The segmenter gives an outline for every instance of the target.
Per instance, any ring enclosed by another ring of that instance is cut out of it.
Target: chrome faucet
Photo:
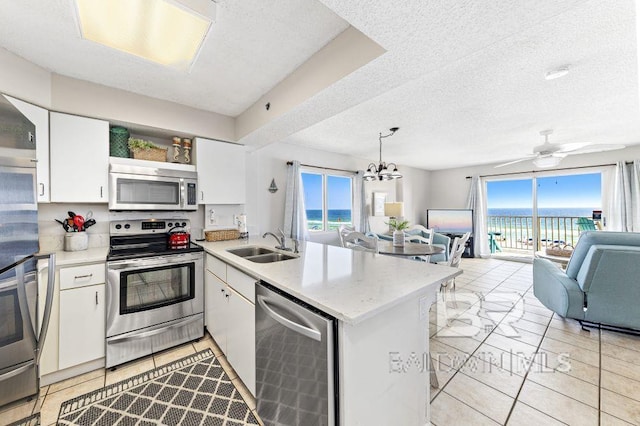
[[[263,238],[266,238],[268,234],[269,235],[273,236],[276,240],[278,244],[278,245],[274,248],[282,250],[289,251],[292,249],[286,247],[286,238],[283,231],[279,229],[280,233],[281,233],[281,237],[279,237],[273,233],[271,232],[266,232],[263,234]]]
[[[266,238],[267,235],[270,235],[274,237],[279,244],[274,248],[286,251],[292,251],[292,248],[286,247],[286,238],[285,234],[283,230],[279,228],[278,231],[280,233],[280,237],[275,234],[271,232],[266,232],[263,234],[263,238]],[[293,239],[294,247],[293,252],[298,254],[299,243],[297,239]]]

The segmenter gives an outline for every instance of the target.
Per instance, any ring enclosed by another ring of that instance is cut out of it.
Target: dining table
[[[444,248],[429,244],[405,242],[403,246],[394,246],[392,241],[378,240],[378,252],[381,254],[399,256],[428,256],[444,252]]]

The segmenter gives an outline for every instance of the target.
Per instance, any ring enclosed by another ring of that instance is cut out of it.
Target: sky
[[[327,207],[330,210],[343,209],[351,209],[351,177],[333,176],[327,175]],[[309,210],[317,210],[322,209],[322,175],[310,173],[302,173],[302,177],[304,190],[305,204],[305,208]]]
[[[596,173],[586,174],[544,177],[537,177],[537,186],[538,208],[597,207],[602,207],[601,194],[601,173]],[[532,179],[523,179],[521,180],[491,181],[487,183],[487,208],[532,208]]]

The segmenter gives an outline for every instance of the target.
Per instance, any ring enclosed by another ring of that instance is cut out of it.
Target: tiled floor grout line
[[[598,329],[599,357],[598,382],[598,424],[601,425],[602,423],[602,331],[600,327]]]
[[[512,406],[508,414],[504,424],[508,424],[509,420],[518,401],[521,392],[527,380],[530,371],[534,363],[533,359],[535,359],[535,355],[534,355],[532,360],[524,376],[524,378],[517,392]],[[545,333],[543,334],[541,339],[536,348],[535,354],[539,353],[539,351],[550,326],[550,324],[553,318],[553,314],[549,319],[549,321],[545,329]],[[553,418],[553,417],[546,413],[542,413],[548,416]],[[554,419],[559,421],[559,420],[554,418]]]
[[[478,350],[494,332],[497,327],[503,322],[513,308],[513,306],[502,319],[496,325],[489,334],[488,333],[482,341],[479,341],[479,345],[468,355],[465,361],[454,373],[446,382],[441,388],[437,395],[429,402],[431,403],[443,392],[445,392],[446,387],[467,363],[474,355]],[[449,393],[446,394],[475,411],[484,416],[492,420],[494,420],[483,413],[479,412],[478,410],[462,401],[453,395]],[[507,417],[504,424],[506,424],[517,401],[517,395]],[[524,291],[519,298],[522,299],[528,290]],[[509,275],[509,277],[513,275],[522,268],[518,268],[518,269]],[[526,379],[526,374],[524,379],[520,389],[519,388],[518,395],[519,395],[520,390],[524,384],[524,382]],[[499,285],[490,290],[489,292],[495,290]],[[529,366],[529,370],[533,364],[533,360]],[[505,393],[501,391],[497,389],[495,390],[504,394]],[[475,304],[465,311],[466,312],[474,306]],[[474,378],[469,376],[472,379],[482,383]],[[505,281],[508,277],[501,281],[501,283]],[[491,385],[486,385],[494,389]],[[550,317],[549,322],[550,324],[551,319]],[[541,344],[542,338],[539,344]],[[549,324],[547,324],[548,329]],[[499,347],[495,349],[500,349]],[[466,354],[463,350],[462,352]],[[546,335],[546,329],[545,332]]]

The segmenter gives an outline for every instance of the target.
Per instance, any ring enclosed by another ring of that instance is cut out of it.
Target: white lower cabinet
[[[59,333],[58,366],[60,370],[105,357],[105,318],[106,312],[104,263],[99,264],[65,268],[60,268],[59,323]]]
[[[255,305],[229,287],[227,326],[227,358],[245,384],[249,389],[254,396],[255,394],[256,367],[255,358]]]
[[[207,269],[205,277],[205,323],[209,332],[225,354],[227,353],[227,326],[226,313],[228,304],[226,298],[226,284]]]
[[[207,255],[207,269],[205,277],[205,322],[209,332],[218,344],[229,362],[249,390],[255,395],[255,318],[254,287],[249,292],[247,286],[249,282],[255,285],[255,279],[225,264],[225,268],[220,268],[220,261],[210,255]],[[214,273],[209,267],[212,263],[218,265]],[[221,280],[220,275],[227,277],[227,282]]]

